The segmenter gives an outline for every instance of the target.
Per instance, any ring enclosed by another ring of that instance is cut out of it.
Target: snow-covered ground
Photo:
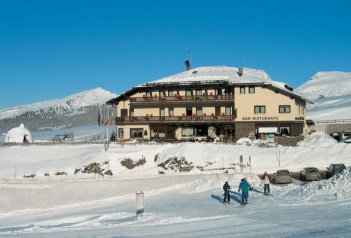
[[[282,186],[271,185],[272,196],[262,195],[262,187],[256,173],[273,172],[279,168],[278,161],[280,157],[280,168],[286,168],[297,171],[305,166],[315,166],[321,169],[334,162],[344,162],[348,167],[351,163],[351,145],[337,142],[323,133],[316,133],[295,147],[262,148],[257,146],[231,145],[207,143],[157,144],[112,144],[107,152],[102,145],[68,145],[0,147],[0,237],[203,237],[351,237],[351,180],[350,167],[341,176],[300,186],[293,184]],[[243,176],[247,177],[255,189],[250,194],[249,205],[243,208],[239,206],[240,197],[237,193],[238,185]],[[94,162],[102,164],[107,161],[105,168],[113,171],[113,176],[100,176],[74,172]],[[170,159],[183,158],[194,168],[189,172],[177,172],[157,165],[165,163]],[[135,191],[145,191],[145,214],[137,219],[135,215]],[[232,205],[224,205],[222,201],[223,194],[222,186],[226,180],[232,187]],[[243,155],[245,165],[250,155],[252,163],[252,175],[248,166],[244,168],[244,174],[238,173],[239,155]],[[135,162],[145,159],[145,163],[129,170],[120,163],[128,158]],[[223,174],[222,167],[237,167]],[[54,175],[58,172],[64,172],[68,175]],[[33,174],[35,178],[22,178]]]

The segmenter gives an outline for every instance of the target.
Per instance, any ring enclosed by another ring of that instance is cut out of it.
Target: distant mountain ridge
[[[5,133],[10,129],[19,126],[22,122],[30,131],[35,131],[55,128],[82,125],[87,125],[97,123],[97,114],[99,105],[103,105],[107,101],[119,95],[110,92],[101,88],[94,89],[74,94],[62,99],[49,100],[32,104],[24,105],[0,110],[0,133]]]
[[[336,120],[351,119],[351,72],[329,71],[331,72],[319,72],[312,77],[312,78],[302,85],[296,89],[296,92],[314,102],[314,104],[309,104],[307,107],[307,118],[315,120]]]

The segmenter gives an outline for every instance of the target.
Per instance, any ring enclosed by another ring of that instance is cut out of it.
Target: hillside
[[[0,134],[5,133],[10,129],[18,126],[22,123],[24,123],[26,127],[32,131],[37,131],[61,127],[65,127],[83,125],[88,125],[95,124],[97,120],[98,107],[110,99],[117,96],[117,95],[105,90],[101,88],[94,89],[74,94],[62,99],[57,99],[51,100],[5,109],[0,110]]]
[[[320,72],[316,74],[309,80],[307,82],[296,89],[297,93],[302,95],[314,102],[314,104],[309,104],[308,107],[307,118],[315,120],[332,120],[351,119],[351,73],[345,72],[332,71],[330,72]]]

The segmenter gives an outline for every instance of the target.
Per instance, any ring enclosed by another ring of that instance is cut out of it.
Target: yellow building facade
[[[182,73],[136,86],[106,103],[116,107],[116,116],[115,121],[118,140],[129,140],[133,138],[147,140],[167,140],[171,141],[178,140],[184,141],[189,140],[212,140],[219,139],[227,141],[233,141],[251,135],[264,139],[268,134],[293,136],[302,135],[304,131],[306,114],[306,99],[294,93],[292,88],[284,83],[272,81],[264,71],[252,69],[228,67],[202,67],[188,70]]]

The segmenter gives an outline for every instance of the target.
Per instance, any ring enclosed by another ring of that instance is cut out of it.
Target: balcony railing
[[[131,103],[135,103],[154,102],[177,102],[198,101],[218,101],[223,100],[221,101],[233,100],[235,95],[231,94],[229,95],[203,95],[195,96],[197,95],[191,96],[167,96],[161,97],[157,96],[151,97],[131,97],[130,100]]]
[[[234,121],[235,117],[234,115],[220,115],[222,116],[207,115],[197,116],[199,115],[194,115],[192,116],[138,116],[120,117],[116,117],[115,120],[116,124],[121,123],[127,123],[150,122],[148,123],[157,122],[159,123],[164,122],[200,122],[227,122]]]

